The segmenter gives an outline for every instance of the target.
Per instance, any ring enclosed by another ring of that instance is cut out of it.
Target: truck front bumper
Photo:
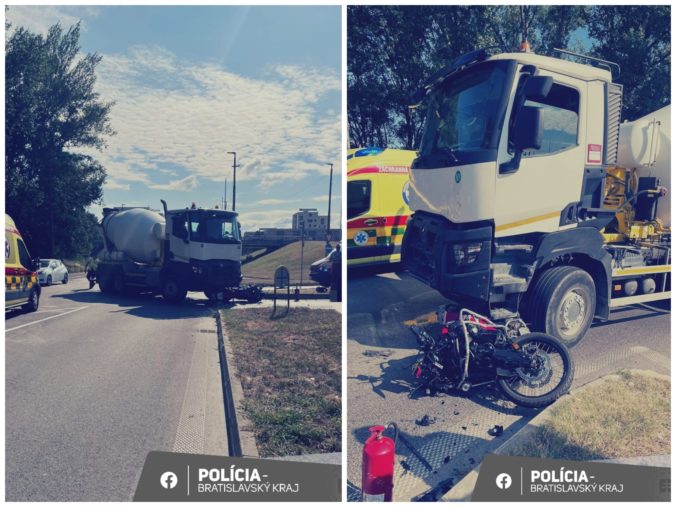
[[[441,293],[444,297],[458,301],[462,300],[474,305],[487,306],[490,298],[491,256],[493,233],[493,225],[487,222],[467,224],[455,224],[440,216],[417,211],[408,222],[403,240],[402,255],[403,266],[412,274]]]
[[[204,288],[221,290],[227,287],[234,287],[239,286],[242,280],[241,269],[241,264],[235,261],[221,260],[216,260],[202,261],[191,259],[190,264],[192,284],[191,290],[203,290]]]

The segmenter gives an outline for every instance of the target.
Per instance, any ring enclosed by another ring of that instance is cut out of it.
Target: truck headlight
[[[453,244],[453,254],[455,265],[459,266],[464,265],[468,265],[474,263],[478,258],[482,248],[482,243],[461,243],[459,244]]]

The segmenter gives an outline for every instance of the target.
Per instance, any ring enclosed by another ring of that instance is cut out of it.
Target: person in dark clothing
[[[336,247],[330,256],[331,266],[331,290],[336,292],[336,301],[342,301],[342,261],[341,244],[337,243]]]

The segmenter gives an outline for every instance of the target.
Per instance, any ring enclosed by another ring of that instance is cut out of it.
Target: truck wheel
[[[112,281],[113,287],[113,291],[118,294],[124,294],[126,286],[124,279],[124,274],[121,270],[117,270],[113,275],[113,279]]]
[[[174,303],[178,303],[184,300],[187,294],[187,290],[180,284],[177,278],[173,277],[167,277],[164,281],[162,285],[162,294],[164,299],[169,302]]]
[[[110,274],[106,273],[106,274],[101,273],[97,278],[97,281],[99,285],[100,291],[105,294],[109,294],[114,292],[113,286]],[[92,286],[91,281],[90,282],[90,286]]]
[[[63,284],[67,284],[68,282],[68,273],[66,273],[63,278],[62,281]]]
[[[53,285],[52,284],[52,276],[50,275],[49,274],[46,281],[46,285],[49,286]]]
[[[547,270],[539,277],[531,291],[529,298],[528,316],[535,331],[543,332],[556,337],[570,348],[577,344],[584,336],[591,325],[595,313],[596,295],[594,281],[586,271],[573,266],[559,266]]]
[[[40,295],[37,290],[33,289],[30,294],[27,304],[22,305],[22,309],[26,312],[34,312],[38,310],[39,304]]]

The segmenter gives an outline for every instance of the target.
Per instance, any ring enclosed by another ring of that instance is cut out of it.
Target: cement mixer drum
[[[142,208],[134,208],[111,214],[105,217],[102,224],[104,234],[117,251],[122,252],[135,261],[145,263],[157,263],[160,259],[165,227],[165,219],[158,213]]]

